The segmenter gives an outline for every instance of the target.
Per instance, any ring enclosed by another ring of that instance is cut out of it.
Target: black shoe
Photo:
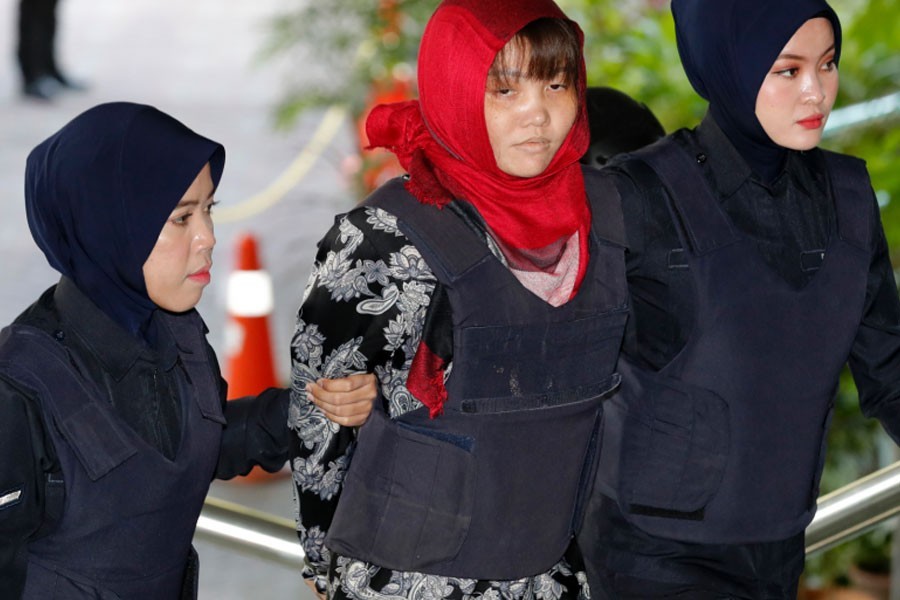
[[[51,100],[57,96],[61,91],[62,87],[59,81],[52,77],[45,75],[25,84],[23,90],[23,94],[30,98],[47,101]]]
[[[52,76],[62,87],[74,91],[85,91],[89,88],[86,84],[80,81],[72,79],[59,73],[57,73]]]

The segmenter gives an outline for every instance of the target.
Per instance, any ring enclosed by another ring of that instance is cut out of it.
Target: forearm
[[[298,318],[291,345],[292,371],[289,426],[293,433],[290,453],[298,510],[298,531],[309,560],[320,576],[326,573],[329,558],[324,547],[324,538],[330,526],[354,444],[354,429],[340,427],[326,418],[324,413],[307,398],[306,385],[321,378],[337,378],[386,368],[409,343],[418,315],[423,314],[433,288],[433,277],[427,268],[405,268],[401,266],[417,261],[417,254],[403,235],[396,231],[391,215],[361,208],[342,218],[323,240]]]
[[[322,412],[307,398],[305,391],[297,391],[296,386],[292,389],[288,426],[291,432],[289,443],[295,497],[297,501],[297,523],[298,535],[312,573],[321,577],[326,574],[330,557],[324,545],[324,540],[336,509],[345,473],[349,465],[355,435],[353,429],[341,427],[326,418]]]
[[[240,475],[245,475],[256,465],[269,472],[274,472],[282,468],[288,461],[289,432],[287,426],[290,397],[289,390],[282,388],[269,388],[256,397],[246,397],[228,401],[225,407],[226,426],[223,432],[219,460],[216,471],[216,478],[227,479]]]
[[[884,235],[879,223],[874,236],[871,263],[868,276],[866,300],[863,316],[852,349],[849,362],[859,393],[860,405],[865,415],[879,419],[894,441],[900,444],[900,301]]]

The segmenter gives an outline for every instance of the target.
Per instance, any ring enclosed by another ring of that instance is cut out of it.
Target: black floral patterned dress
[[[380,209],[362,206],[339,218],[320,245],[313,271],[305,291],[292,342],[292,397],[289,424],[296,435],[292,437],[291,455],[298,533],[308,561],[303,576],[315,579],[318,589],[331,597],[373,600],[405,598],[428,600],[482,598],[496,600],[590,598],[576,549],[546,573],[511,581],[485,581],[389,570],[348,557],[332,556],[323,544],[339,497],[354,446],[355,432],[330,422],[306,399],[305,384],[321,377],[333,378],[373,371],[379,380],[387,412],[392,418],[423,406],[405,387],[414,354],[419,345],[438,282],[417,250],[397,228],[395,217]]]

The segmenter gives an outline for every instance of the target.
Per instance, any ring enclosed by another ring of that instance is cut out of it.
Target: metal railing
[[[293,521],[256,510],[243,505],[215,498],[209,497],[205,500],[195,535],[202,538],[255,555],[266,560],[298,568],[304,557],[304,553],[299,543]]]
[[[880,119],[895,115],[900,113],[900,91],[886,96],[834,110],[830,115],[823,134],[826,138],[846,131],[851,129],[868,125]]]
[[[826,550],[843,542],[863,534],[888,519],[900,513],[900,461],[862,478],[836,491],[819,498],[816,516],[806,531],[806,554]]]
[[[806,532],[806,554],[823,551],[862,534],[888,519],[900,513],[900,461],[820,498],[816,515]],[[208,497],[198,523],[197,536],[247,552],[268,560],[297,567],[302,561],[304,554],[298,542],[293,520],[277,517],[237,504]]]

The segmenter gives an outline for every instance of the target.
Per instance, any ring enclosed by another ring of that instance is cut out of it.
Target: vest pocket
[[[342,554],[393,569],[420,571],[456,556],[466,537],[472,517],[475,473],[470,439],[463,436],[443,436],[437,432],[390,420],[383,413],[373,412],[367,425],[360,430],[359,446],[354,454],[340,502],[326,544]]]
[[[596,403],[612,395],[621,383],[621,374],[615,373],[596,383],[575,387],[564,391],[518,396],[512,396],[493,398],[480,398],[463,400],[460,404],[461,412],[467,414],[491,414],[514,413],[526,411],[545,410],[568,406],[585,405],[591,403]]]
[[[714,392],[628,366],[622,370],[628,373],[624,378],[622,393],[605,406],[604,433],[619,444],[618,456],[604,457],[618,462],[618,482],[611,482],[624,514],[688,520],[703,520],[704,508],[718,491],[726,466],[729,441],[728,407],[725,401]],[[616,451],[604,449],[604,454]]]

